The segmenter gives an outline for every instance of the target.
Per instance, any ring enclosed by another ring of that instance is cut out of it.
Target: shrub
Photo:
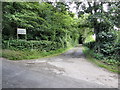
[[[87,42],[89,43],[84,43],[84,45],[91,49],[93,49],[95,45],[95,42]]]
[[[45,40],[39,41],[32,41],[18,40],[19,41],[15,40],[3,40],[2,43],[2,48],[4,49],[19,50],[30,50],[35,49],[41,51],[46,51],[55,50],[61,48],[61,44],[56,42],[48,41],[43,41]]]
[[[102,31],[102,33],[101,31],[98,35],[99,40],[102,42],[111,42],[112,41],[113,42],[116,38],[116,34],[115,33],[111,31],[107,32]]]
[[[108,61],[108,64],[112,64],[110,63],[115,64],[119,62],[120,62],[120,40],[116,33],[118,33],[116,31],[112,31],[106,32],[103,31],[99,33],[98,36],[99,40],[95,42],[93,42],[85,43],[86,46],[94,51],[93,54],[94,52],[93,56],[97,59],[100,60],[104,60],[107,64]]]
[[[101,60],[103,59],[104,55],[100,53],[95,53],[93,54],[96,59]]]

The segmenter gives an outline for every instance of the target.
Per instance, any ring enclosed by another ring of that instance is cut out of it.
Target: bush
[[[116,34],[115,33],[111,31],[107,32],[102,31],[102,33],[101,31],[98,35],[98,39],[102,42],[111,42],[112,41],[113,42],[116,38]]]
[[[41,51],[46,51],[55,50],[61,48],[61,44],[56,42],[48,41],[43,41],[45,40],[39,41],[32,41],[18,40],[19,41],[15,40],[3,40],[2,43],[2,48],[4,49],[19,50],[30,50],[35,49]]]
[[[95,42],[87,42],[89,43],[84,43],[84,45],[91,49],[93,49],[95,45]]]
[[[93,55],[96,59],[101,60],[103,60],[104,55],[100,53],[93,53]]]
[[[117,63],[119,65],[120,63],[117,62],[120,62],[120,40],[116,33],[117,33],[116,31],[112,31],[106,32],[103,31],[99,33],[98,36],[99,40],[95,42],[91,42],[83,44],[95,52],[92,53],[94,53],[93,55],[96,59],[101,60],[105,61],[104,62],[112,65]]]

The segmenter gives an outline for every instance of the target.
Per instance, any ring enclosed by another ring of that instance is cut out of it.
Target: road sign
[[[17,29],[17,34],[26,34],[26,29],[18,28]]]
[[[17,41],[19,38],[19,34],[21,34],[25,35],[25,39],[27,40],[26,29],[21,28],[17,28]]]

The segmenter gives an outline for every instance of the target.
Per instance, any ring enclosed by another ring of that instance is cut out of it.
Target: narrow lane
[[[32,69],[28,69],[24,67],[20,67],[19,65],[15,64],[12,63],[6,60],[3,60],[3,68],[2,68],[3,70],[2,81],[3,79],[2,83],[2,87],[5,88],[87,88],[85,87],[97,88],[104,87],[104,86],[93,83],[90,83],[83,80],[79,80],[69,77],[58,75],[54,74],[49,71],[41,71],[43,70],[36,71]]]
[[[55,57],[38,59],[30,60],[12,61],[0,58],[2,59],[2,78],[3,78],[2,82],[3,88],[106,88],[110,87],[113,88],[117,88],[118,86],[118,75],[114,73],[112,73],[102,68],[98,67],[90,62],[86,60],[81,47],[77,47],[70,50],[65,53]]]

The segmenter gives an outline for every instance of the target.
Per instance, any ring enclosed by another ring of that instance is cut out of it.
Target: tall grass
[[[2,57],[6,58],[10,60],[22,60],[35,59],[40,58],[53,56],[58,55],[65,52],[66,51],[72,47],[68,47],[70,48],[65,48],[67,49],[63,48],[57,50],[46,52],[42,51],[41,53],[41,51],[33,50],[19,51],[21,50],[18,51],[12,50],[3,49],[2,52]]]

